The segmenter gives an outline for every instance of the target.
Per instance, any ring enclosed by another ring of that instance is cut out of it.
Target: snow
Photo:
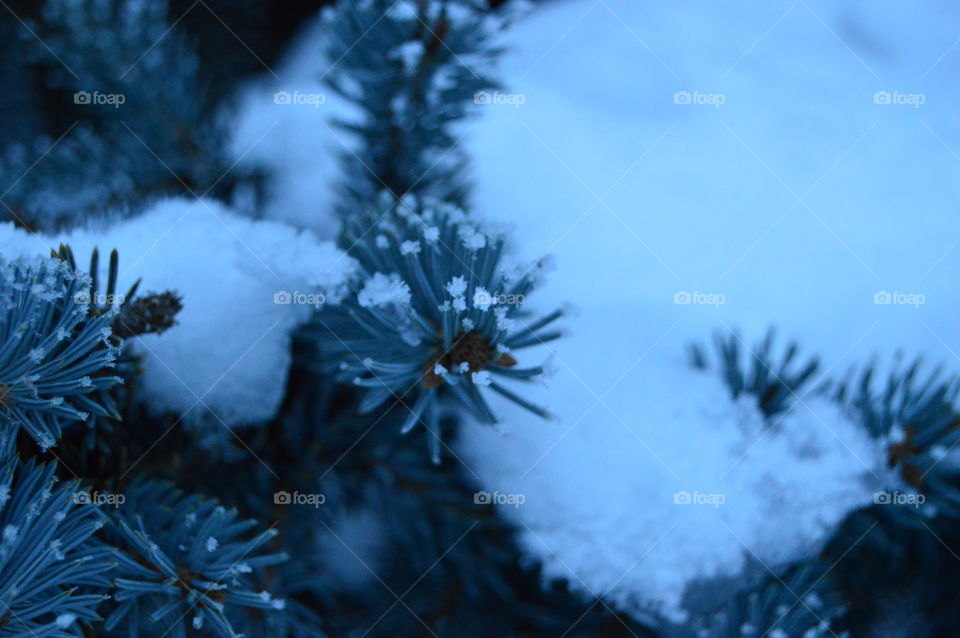
[[[458,232],[459,236],[466,247],[472,250],[478,250],[484,248],[486,244],[486,236],[482,233],[478,232],[473,228],[469,226],[462,226]]]
[[[137,278],[142,278],[139,295],[171,289],[184,297],[177,325],[162,334],[143,335],[130,340],[137,352],[145,356],[139,394],[155,412],[172,412],[191,423],[218,422],[230,427],[261,422],[272,417],[281,403],[291,358],[290,332],[309,317],[317,303],[337,303],[345,293],[345,285],[356,264],[331,243],[318,240],[315,235],[278,222],[249,220],[210,200],[169,199],[155,205],[140,216],[106,228],[79,229],[53,238],[30,235],[7,224],[0,225],[0,252],[7,256],[47,253],[62,242],[70,244],[81,268],[85,266],[94,247],[101,251],[101,281],[105,281],[109,250],[119,249],[119,292],[125,293]]]
[[[321,79],[334,67],[324,54],[323,19],[319,14],[293,44],[285,61],[246,88],[240,96],[231,145],[235,158],[242,166],[261,169],[268,174],[271,184],[266,205],[257,214],[313,230],[323,239],[333,239],[340,228],[333,208],[335,197],[334,189],[341,179],[339,154],[355,150],[355,142],[333,125],[333,120],[356,121],[361,117],[354,107],[324,86]]]
[[[586,308],[578,325],[597,328],[588,341],[561,340],[554,351],[559,370],[546,387],[531,387],[524,396],[560,415],[560,424],[528,418],[506,400],[494,406],[511,431],[507,436],[475,423],[465,428],[456,452],[486,490],[525,495],[524,506],[499,510],[517,524],[525,551],[543,561],[547,578],[563,578],[587,596],[603,596],[617,607],[641,615],[652,612],[683,622],[688,608],[702,612],[701,601],[686,599],[688,585],[711,579],[735,579],[755,559],[773,569],[813,553],[848,511],[872,503],[874,494],[895,479],[886,473],[884,448],[822,398],[805,397],[766,433],[761,413],[749,397],[734,402],[717,374],[692,371],[681,354],[683,337],[653,309],[646,318],[624,316],[612,305]]]
[[[369,277],[358,294],[358,303],[363,307],[380,307],[394,305],[404,306],[410,304],[411,294],[410,289],[397,273],[392,273],[388,275],[378,272]]]
[[[418,254],[421,250],[420,242],[412,240],[401,242],[400,251],[402,255]]]
[[[523,106],[484,105],[466,140],[476,182],[474,202],[481,214],[512,222],[518,246],[528,255],[555,254],[560,270],[548,284],[552,298],[581,305],[613,299],[669,305],[678,291],[725,295],[721,308],[677,307],[678,318],[697,317],[708,330],[727,324],[758,336],[771,322],[840,368],[875,351],[887,354],[898,347],[952,362],[960,351],[960,325],[953,319],[960,291],[953,283],[960,268],[960,225],[954,210],[960,191],[955,175],[960,159],[960,132],[953,109],[960,91],[953,79],[960,70],[960,49],[955,48],[960,7],[944,2],[923,3],[924,9],[891,1],[834,3],[827,0],[724,3],[567,0],[543,5],[505,38],[512,51],[502,67],[503,91],[525,95]],[[926,295],[919,307],[906,303],[874,304],[874,294],[882,292]],[[725,96],[723,105],[674,103],[674,95],[681,92]],[[925,96],[923,105],[874,103],[875,93]]]
[[[545,423],[507,404],[497,405],[510,436],[471,425],[457,445],[457,453],[486,489],[526,494],[524,506],[502,510],[518,524],[526,553],[542,562],[547,574],[637,614],[653,610],[677,621],[699,606],[694,585],[737,577],[756,559],[772,567],[811,555],[843,516],[894,480],[883,473],[884,452],[831,406],[808,396],[769,433],[758,435],[759,415],[745,403],[732,404],[717,378],[690,370],[680,360],[684,344],[739,327],[750,344],[773,324],[810,354],[822,355],[824,373],[835,377],[874,354],[891,361],[897,349],[957,368],[960,332],[956,318],[960,231],[955,205],[959,198],[960,129],[954,117],[960,56],[955,47],[960,9],[948,3],[832,2],[825,0],[725,3],[570,0],[545,5],[513,29],[502,74],[506,99],[484,102],[467,142],[476,182],[474,205],[485,215],[509,222],[523,256],[556,255],[558,269],[529,302],[541,310],[572,301],[581,313],[565,321],[571,335],[548,348],[558,371],[547,387],[523,392],[558,416],[559,423]],[[679,491],[704,505],[672,504]]]
[[[467,286],[465,276],[454,276],[446,286],[446,289],[452,297],[462,297],[465,293]]]
[[[474,384],[481,386],[487,386],[491,385],[492,381],[492,375],[487,371],[483,370],[481,371],[473,372],[471,375],[471,379]]]

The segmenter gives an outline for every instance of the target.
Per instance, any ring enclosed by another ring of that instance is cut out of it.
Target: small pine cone
[[[138,335],[163,332],[176,324],[175,317],[182,308],[182,298],[171,290],[157,294],[150,294],[138,297],[123,308],[112,324],[113,335],[121,339],[126,339]]]

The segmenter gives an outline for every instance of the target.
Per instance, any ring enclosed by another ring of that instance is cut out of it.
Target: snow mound
[[[142,215],[105,229],[80,229],[55,237],[32,236],[7,224],[0,226],[0,250],[6,256],[42,254],[62,242],[70,244],[80,267],[85,269],[94,246],[101,252],[101,281],[105,281],[109,251],[116,247],[119,253],[119,292],[124,294],[137,278],[142,278],[138,295],[171,289],[183,296],[183,309],[178,316],[178,325],[163,333],[134,337],[132,346],[145,357],[141,396],[155,412],[173,412],[190,422],[210,420],[232,426],[261,422],[274,416],[282,399],[290,361],[290,333],[320,305],[339,302],[355,262],[331,243],[319,241],[313,234],[273,221],[255,221],[238,216],[214,201],[175,199],[159,202]]]
[[[849,511],[873,502],[873,495],[886,484],[883,448],[824,399],[806,397],[768,430],[754,400],[744,397],[735,403],[716,373],[695,371],[683,362],[680,340],[663,337],[665,327],[617,317],[609,308],[595,307],[572,324],[592,338],[560,342],[555,352],[556,376],[547,388],[532,388],[528,395],[562,417],[561,423],[543,423],[506,404],[499,406],[511,431],[508,437],[478,425],[465,428],[457,452],[487,491],[524,496],[521,506],[500,508],[519,528],[524,549],[543,563],[547,578],[564,578],[588,596],[602,596],[631,614],[657,613],[675,621],[684,621],[689,585],[717,579],[735,580],[756,560],[773,569],[811,555]]]

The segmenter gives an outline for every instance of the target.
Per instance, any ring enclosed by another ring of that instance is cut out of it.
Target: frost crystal
[[[467,285],[465,277],[461,275],[453,278],[445,287],[452,297],[459,297],[463,296],[467,289]]]
[[[358,303],[364,307],[379,307],[391,305],[406,305],[410,303],[411,293],[409,287],[395,272],[389,275],[377,272],[367,280],[362,290],[358,294]]]
[[[419,253],[421,249],[420,242],[413,240],[403,242],[400,246],[400,251],[403,256]]]

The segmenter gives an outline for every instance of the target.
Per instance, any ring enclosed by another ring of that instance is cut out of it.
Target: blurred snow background
[[[656,305],[681,322],[727,323],[757,334],[772,321],[828,359],[905,347],[941,360],[960,350],[960,326],[955,318],[960,231],[956,212],[960,143],[956,117],[960,7],[946,2],[632,2],[624,0],[579,0],[547,4],[513,31],[503,75],[507,91],[524,96],[522,106],[488,105],[467,138],[476,162],[478,210],[517,223],[517,235],[532,254],[554,253],[559,266],[551,292],[586,309],[599,303]],[[723,294],[723,306],[671,308],[677,291]],[[873,304],[878,291],[925,295],[922,307]],[[876,103],[914,97],[921,105]],[[723,103],[682,104],[685,98]]]
[[[718,381],[683,367],[683,345],[718,330],[740,329],[750,345],[772,324],[823,360],[823,376],[837,376],[874,355],[889,361],[898,350],[956,369],[960,342],[958,308],[960,131],[955,116],[960,58],[960,7],[947,2],[789,0],[725,3],[692,1],[568,0],[544,3],[508,34],[503,93],[483,96],[476,120],[464,128],[462,142],[473,156],[478,214],[514,224],[523,257],[556,256],[557,270],[534,302],[546,308],[569,300],[581,313],[567,322],[572,335],[549,349],[557,374],[536,397],[559,414],[559,422],[546,424],[502,405],[511,435],[469,428],[456,450],[466,469],[491,491],[525,494],[523,507],[503,509],[521,528],[529,552],[586,594],[603,595],[633,612],[651,608],[682,620],[681,600],[688,585],[702,578],[734,577],[754,558],[772,568],[814,552],[832,525],[885,484],[881,453],[838,413],[804,398],[777,431],[750,445],[758,417],[749,406],[724,404]],[[302,186],[283,195],[280,217],[317,228],[329,203],[330,166],[318,151],[343,146],[325,125],[304,136],[303,118],[336,116],[338,108],[268,110],[266,88],[245,114],[244,136],[252,142],[270,124],[264,148],[281,149],[286,157],[314,157],[322,166],[305,182],[302,164],[261,158]],[[302,69],[326,69],[310,39],[296,49],[283,81],[301,78],[305,91],[316,90]],[[678,507],[671,498],[679,490],[725,494],[723,507]]]
[[[324,87],[323,80],[332,64],[323,53],[323,23],[319,14],[305,26],[302,33],[294,39],[285,58],[273,74],[267,74],[244,89],[239,98],[240,106],[231,146],[239,165],[269,172],[272,182],[263,215],[310,229],[326,240],[334,238],[339,228],[333,209],[334,201],[332,193],[338,181],[344,179],[338,157],[351,143],[351,137],[334,127],[333,120],[355,121],[359,116],[350,104]]]

